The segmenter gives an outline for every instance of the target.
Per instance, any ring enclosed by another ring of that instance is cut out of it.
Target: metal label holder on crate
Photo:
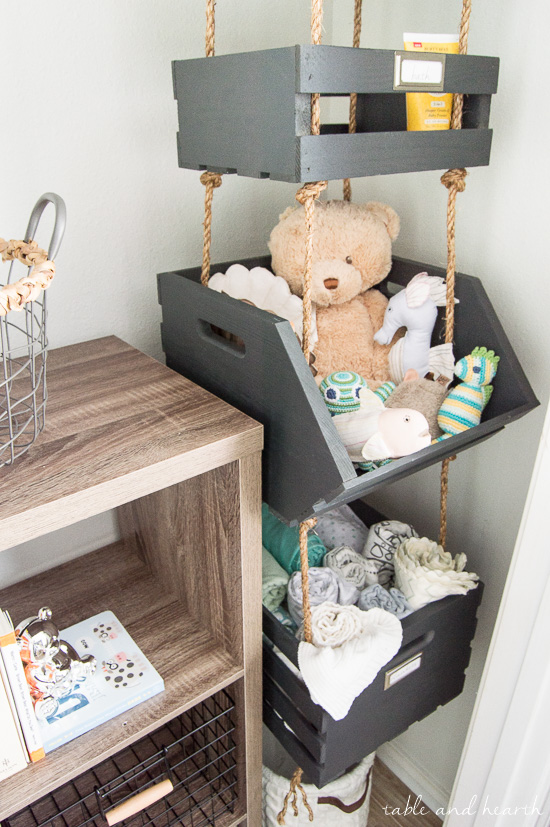
[[[23,242],[0,242],[2,259],[11,261],[7,281],[0,289],[0,350],[2,365],[0,381],[0,467],[10,465],[31,446],[44,427],[47,395],[46,376],[47,337],[46,332],[46,292],[55,272],[54,260],[61,244],[66,224],[66,208],[63,199],[58,194],[47,192],[39,198],[31,214]],[[47,254],[33,241],[44,209],[51,203],[55,208],[55,221]],[[28,274],[14,281],[14,266],[16,260],[28,266]]]

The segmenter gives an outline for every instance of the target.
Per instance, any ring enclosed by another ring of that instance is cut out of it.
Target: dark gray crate
[[[364,496],[377,486],[395,481],[476,444],[534,408],[538,403],[479,279],[457,274],[456,294],[460,301],[455,310],[455,356],[462,357],[478,345],[492,349],[501,357],[492,397],[478,426],[368,473],[356,472],[341,442],[289,322],[271,314],[200,285],[200,268],[159,274],[159,300],[162,306],[162,342],[168,365],[264,424],[263,499],[290,524]],[[425,270],[431,275],[445,276],[443,269],[394,257],[393,270],[380,288],[387,291],[392,283],[404,286],[416,273]],[[432,341],[436,345],[444,340],[444,308],[440,309]],[[232,344],[215,332],[218,327],[238,336],[245,346]],[[270,266],[270,258],[243,260],[245,267]],[[225,272],[233,261],[213,266],[212,272]]]
[[[389,50],[359,49],[330,46],[299,45],[291,47],[173,62],[174,93],[178,103],[178,159],[181,167],[298,182],[435,169],[488,165],[492,134],[488,127],[491,95],[497,91],[499,60],[492,57],[446,55],[444,91],[466,94],[463,129],[428,132],[406,132],[405,93],[393,91],[394,52]],[[318,137],[310,134],[310,96],[313,91],[330,97],[358,93],[357,134],[349,135],[347,124],[327,127]]]
[[[307,781],[323,786],[336,778],[358,761],[460,694],[463,687],[477,621],[476,613],[482,597],[483,586],[480,582],[477,588],[462,596],[451,596],[428,605],[403,619],[403,641],[400,651],[381,671],[375,680],[354,702],[347,716],[342,721],[336,721],[318,705],[313,703],[304,684],[273,651],[273,645],[279,649],[297,666],[298,641],[264,606],[263,613],[264,722],[303,770]],[[396,683],[385,689],[386,673],[420,655],[420,667]],[[385,518],[363,503],[356,502],[352,507],[368,525]]]

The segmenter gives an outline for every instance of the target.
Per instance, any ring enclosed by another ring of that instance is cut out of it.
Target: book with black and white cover
[[[164,690],[164,681],[116,617],[111,611],[105,611],[60,631],[60,638],[72,645],[79,655],[93,655],[97,662],[95,673],[76,683],[69,694],[59,699],[58,709],[46,719],[39,722],[41,735],[46,753],[89,731],[93,728],[123,713]]]

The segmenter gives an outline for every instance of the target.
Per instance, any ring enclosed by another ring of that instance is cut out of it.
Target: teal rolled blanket
[[[300,570],[299,527],[290,527],[276,517],[265,503],[262,503],[262,544],[288,574]],[[316,534],[309,532],[308,537],[308,558],[310,567],[321,566],[327,549]]]
[[[272,612],[279,607],[285,598],[287,593],[287,586],[289,579],[289,575],[279,564],[266,548],[262,546],[262,603]]]

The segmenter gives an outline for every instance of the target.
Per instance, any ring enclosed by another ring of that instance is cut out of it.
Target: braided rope
[[[210,259],[211,237],[213,191],[222,185],[222,176],[217,173],[206,171],[200,177],[201,182],[205,187],[205,198],[203,232],[203,251],[201,273],[201,283],[206,286],[209,282],[211,257]],[[215,10],[216,0],[206,0],[206,18],[205,51],[206,57],[213,57],[215,53]]]
[[[212,57],[215,53],[215,10],[216,0],[206,0],[206,22],[205,45],[205,51],[206,57]]]
[[[48,259],[48,253],[39,247],[36,241],[20,241],[12,239],[8,242],[0,237],[0,254],[3,261],[16,260],[27,266],[31,266],[41,264]]]
[[[457,193],[465,191],[467,170],[463,169],[450,169],[441,176],[441,182],[448,190],[447,215],[447,259],[446,282],[446,312],[445,343],[452,343],[454,334],[454,324],[456,256],[456,239],[455,235],[456,215],[456,201]],[[447,504],[449,464],[454,457],[443,461],[441,471],[440,516],[440,545],[445,546],[447,531]],[[459,37],[459,54],[466,54],[467,50],[471,11],[471,0],[463,0]],[[451,121],[451,129],[462,129],[463,94],[455,94],[453,98],[453,107]]]
[[[354,15],[353,47],[359,49],[362,24],[362,0],[355,0]],[[357,108],[357,93],[350,93],[349,121],[348,134],[356,134],[357,124],[356,116]],[[343,196],[345,201],[351,201],[351,178],[345,178],[343,182]]]
[[[201,274],[201,283],[207,286],[210,275],[210,259],[213,193],[214,189],[220,187],[222,183],[222,177],[220,174],[207,171],[201,175],[200,180],[205,187],[205,204],[203,230],[203,252]]]
[[[296,200],[304,206],[306,229],[305,256],[303,282],[303,319],[302,350],[309,366],[311,331],[312,322],[311,315],[311,299],[314,234],[315,201],[328,185],[327,181],[305,183],[296,194]],[[304,627],[304,641],[312,643],[311,610],[309,591],[309,567],[307,538],[308,532],[317,522],[316,517],[299,524],[299,539]],[[295,817],[298,816],[298,797],[297,790],[301,791],[303,803],[309,814],[309,820],[313,822],[314,816],[301,783],[303,771],[298,766],[290,781],[290,788],[284,799],[283,806],[277,817],[277,824],[284,825],[289,801],[291,801]],[[321,41],[323,0],[311,0],[311,40],[314,45],[319,45]],[[311,135],[320,135],[320,94],[311,93]]]
[[[290,788],[285,797],[283,807],[276,818],[279,825],[285,825],[285,818],[289,802],[291,803],[295,817],[298,817],[299,813],[297,804],[298,800],[298,791],[301,792],[303,803],[308,812],[310,822],[314,820],[314,815],[311,807],[308,801],[306,793],[301,783],[301,779],[304,771],[298,767],[295,771],[290,781]]]
[[[35,265],[30,274],[11,284],[7,284],[0,289],[0,316],[5,316],[10,310],[21,311],[26,303],[34,301],[42,291],[48,288],[55,274],[55,266],[52,261],[46,260],[39,264]]]
[[[10,310],[21,311],[26,303],[33,301],[37,298],[41,291],[48,288],[55,274],[55,266],[53,262],[48,260],[47,252],[40,248],[35,241],[19,241],[13,239],[9,241],[0,238],[0,254],[3,261],[12,261],[16,260],[29,267],[33,267],[31,272],[16,282],[7,284],[0,288],[0,316],[5,316]]]

